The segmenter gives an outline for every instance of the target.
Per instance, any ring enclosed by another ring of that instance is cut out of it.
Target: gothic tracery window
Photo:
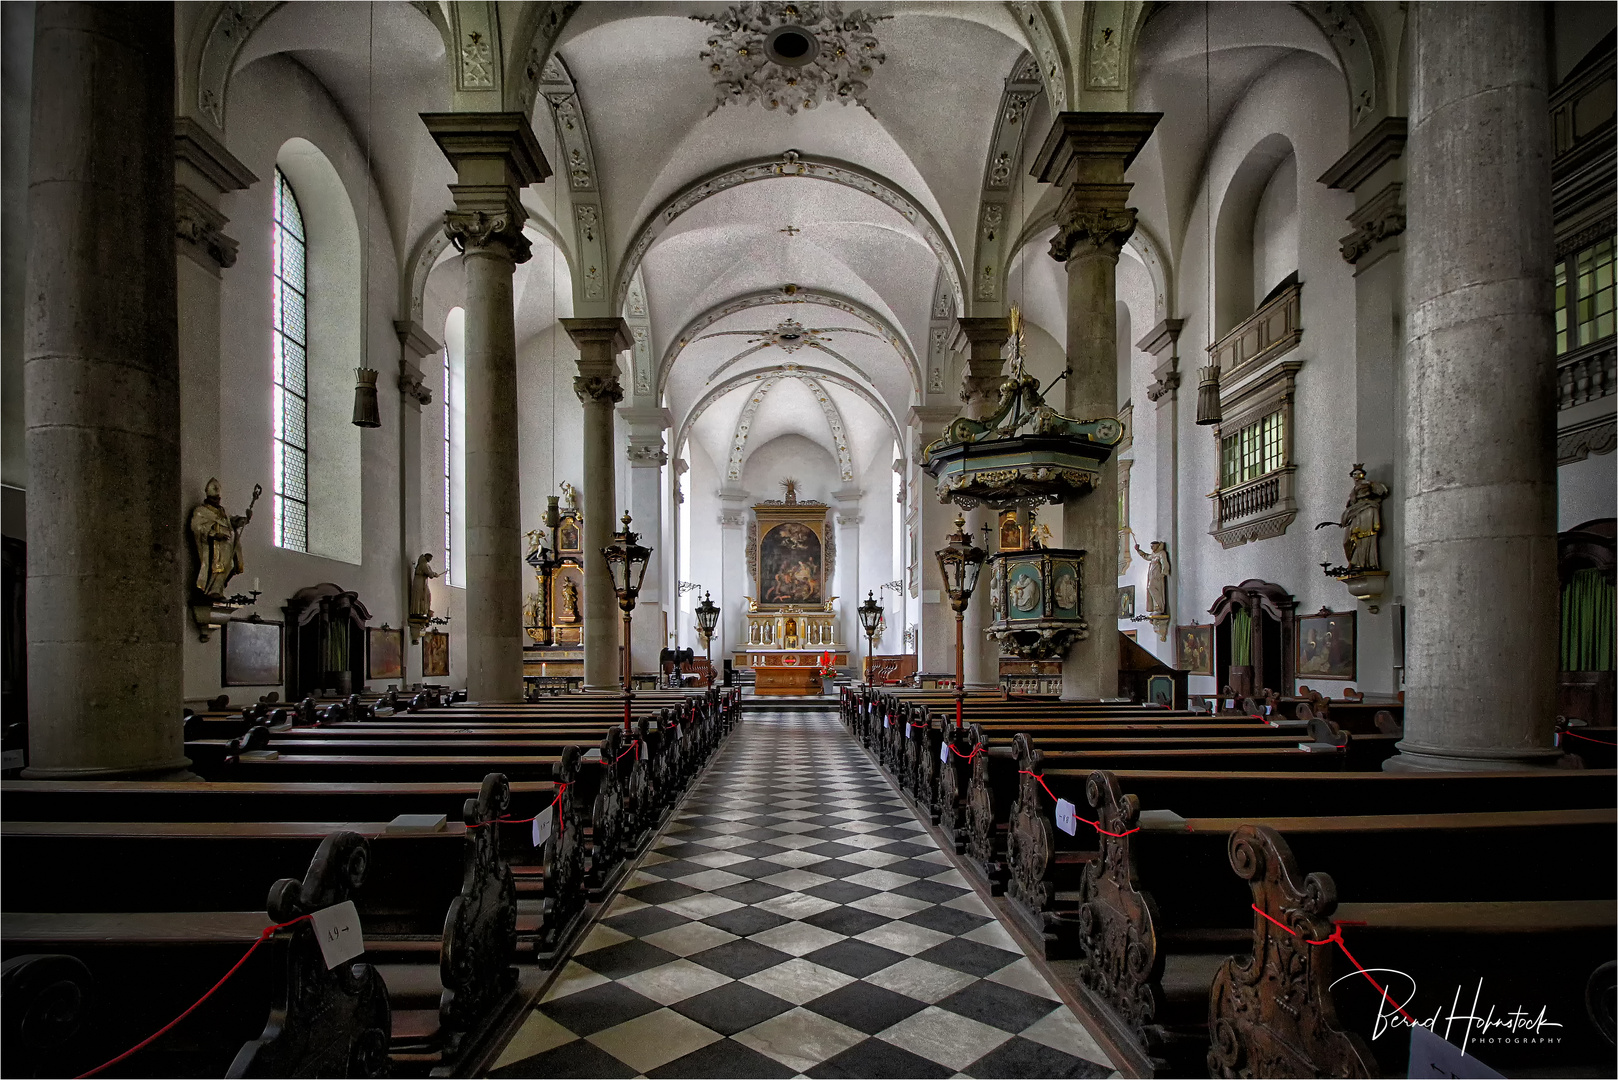
[[[279,168],[274,176],[274,218],[272,242],[273,486],[273,540],[277,546],[298,551],[309,551],[308,522],[307,319],[307,243],[302,214],[292,188]]]

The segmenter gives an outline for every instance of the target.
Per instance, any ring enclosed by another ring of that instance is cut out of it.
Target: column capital
[[[393,326],[401,344],[403,355],[412,360],[439,352],[444,346],[429,335],[421,325],[413,320],[395,320]]]
[[[1031,174],[1039,181],[1069,188],[1080,185],[1119,185],[1124,183],[1124,173],[1151,135],[1164,114],[1157,112],[1065,112],[1057,115],[1037,156]]]
[[[492,211],[484,209],[457,209],[446,212],[444,218],[445,233],[458,251],[492,251],[508,258],[514,263],[526,262],[531,257],[531,244],[521,230],[527,214],[518,206],[513,213],[508,207]]]
[[[633,337],[627,322],[620,317],[602,318],[563,318],[559,320],[575,345],[581,350],[580,363],[598,363],[613,359],[620,353],[630,350],[634,345]],[[590,357],[584,356],[586,352],[592,353]]]
[[[239,243],[223,231],[229,219],[215,204],[221,194],[244,190],[259,179],[211,133],[191,117],[177,117],[175,123],[175,231],[180,251],[216,276],[220,270],[234,266]]]
[[[603,376],[599,375],[579,376],[573,379],[573,388],[580,401],[585,404],[605,402],[611,404],[615,404],[623,399],[623,390],[615,374]]]
[[[1069,189],[1056,214],[1057,232],[1050,242],[1049,254],[1059,263],[1098,254],[1115,262],[1136,227],[1136,210],[1128,207],[1090,206],[1079,204],[1083,194],[1076,189]]]
[[[992,316],[988,317],[957,317],[957,322],[960,332],[971,345],[971,360],[1001,360],[1001,354],[1010,336],[1010,321],[1008,316]]]
[[[418,411],[433,401],[433,392],[415,361],[439,352],[443,346],[431,337],[420,324],[412,320],[395,320],[393,325],[401,346],[398,385],[406,405]]]
[[[630,427],[631,439],[641,436],[652,437],[674,426],[672,411],[665,407],[651,406],[629,406],[618,409],[618,413]]]
[[[514,112],[420,113],[423,123],[458,175],[455,183],[449,186],[455,207],[445,215],[445,233],[460,251],[493,249],[493,253],[509,256],[514,263],[527,261],[531,246],[521,230],[527,215],[519,200],[522,188],[548,178],[551,171],[525,114]]]
[[[660,468],[668,463],[668,456],[661,435],[656,435],[648,439],[631,436],[627,451],[628,462],[632,468]]]

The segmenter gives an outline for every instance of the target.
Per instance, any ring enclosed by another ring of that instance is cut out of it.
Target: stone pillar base
[[[1384,761],[1382,771],[1395,773],[1478,772],[1511,771],[1525,769],[1554,768],[1563,752],[1559,749],[1535,749],[1511,750],[1504,748],[1491,748],[1472,750],[1450,747],[1423,746],[1402,741],[1398,744],[1399,754]]]

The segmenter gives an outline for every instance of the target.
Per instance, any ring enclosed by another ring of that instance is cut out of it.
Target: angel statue
[[[1321,522],[1315,529],[1337,526],[1344,530],[1343,546],[1347,568],[1353,570],[1380,570],[1379,536],[1382,529],[1381,504],[1390,491],[1386,485],[1368,480],[1362,464],[1355,463],[1350,475],[1355,480],[1344,511],[1339,522]]]

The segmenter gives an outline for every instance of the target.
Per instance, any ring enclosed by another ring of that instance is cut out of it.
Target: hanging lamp
[[[369,366],[369,334],[368,330],[369,274],[371,231],[371,152],[373,125],[374,21],[374,5],[370,5],[368,41],[366,133],[366,167],[364,180],[366,197],[366,221],[364,247],[361,253],[361,365],[356,371],[352,425],[362,428],[379,428],[381,423],[376,384],[379,371]]]

